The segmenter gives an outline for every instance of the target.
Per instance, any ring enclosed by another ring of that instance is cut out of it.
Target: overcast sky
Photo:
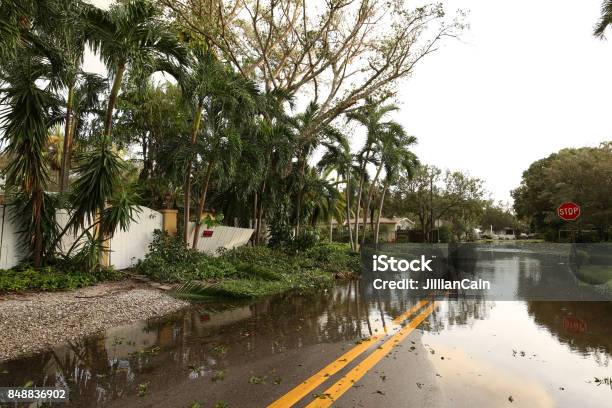
[[[601,41],[592,36],[593,27],[599,16],[600,0],[521,0],[507,1],[485,0],[445,0],[446,10],[450,13],[458,9],[469,10],[468,20],[470,27],[459,40],[447,41],[442,49],[418,66],[412,78],[401,84],[399,98],[401,110],[395,117],[420,141],[415,150],[423,162],[446,168],[463,170],[485,180],[487,189],[495,200],[511,201],[510,191],[520,183],[521,173],[533,162],[565,147],[594,146],[605,140],[612,140],[611,100],[612,88],[612,41]],[[88,58],[86,64],[90,69],[99,70],[102,65],[93,58]],[[101,7],[109,0],[90,0]]]
[[[599,16],[600,0],[524,0],[504,1],[482,0],[449,0],[447,10],[470,9],[468,20],[471,27],[460,41],[452,41],[416,69],[414,76],[401,87],[402,111],[397,117],[419,141],[416,151],[423,161],[445,168],[468,170],[472,175],[482,178],[495,199],[510,201],[509,191],[520,183],[521,173],[533,162],[565,147],[594,146],[605,140],[612,140],[612,42],[595,39],[591,33]]]

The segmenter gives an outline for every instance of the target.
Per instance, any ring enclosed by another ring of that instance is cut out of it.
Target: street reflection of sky
[[[533,317],[529,315],[527,302],[487,302],[488,316],[484,319],[475,319],[468,325],[453,325],[436,332],[425,332],[422,338],[424,345],[436,352],[429,357],[439,373],[445,389],[466,394],[462,401],[471,401],[472,406],[483,406],[481,400],[485,394],[492,398],[488,406],[506,405],[511,395],[516,406],[540,407],[556,406],[607,407],[612,399],[612,390],[604,386],[596,386],[594,378],[605,378],[612,375],[612,365],[610,353],[596,347],[590,352],[580,351],[560,342],[557,336],[546,328],[536,324]],[[452,302],[440,302],[436,313],[438,319],[453,309]],[[562,310],[563,304],[558,302],[558,308]],[[443,361],[439,356],[447,356]]]

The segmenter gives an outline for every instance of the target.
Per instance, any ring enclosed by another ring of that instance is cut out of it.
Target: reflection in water
[[[538,325],[546,329],[562,343],[568,345],[573,351],[578,352],[585,356],[592,356],[599,364],[608,366],[612,352],[612,302],[530,302],[528,304],[528,311]]]
[[[148,384],[148,389],[170,393],[181,384],[207,377],[228,367],[240,367],[248,362],[324,343],[350,342],[389,330],[393,318],[417,303],[406,291],[374,291],[366,278],[359,282],[355,281],[338,286],[326,293],[304,295],[286,294],[254,303],[200,304],[162,319],[152,320],[110,330],[104,335],[69,344],[35,356],[0,364],[0,385],[20,386],[30,381],[37,386],[67,386],[71,388],[70,406],[103,406],[122,397],[138,395],[140,384]],[[586,368],[601,369],[608,366],[612,351],[612,304],[608,302],[493,302],[484,297],[477,299],[459,298],[442,302],[422,327],[425,332],[424,342],[434,342],[459,356],[476,355],[498,334],[509,342],[503,332],[513,326],[512,333],[535,347],[552,341],[560,347],[555,358],[570,361],[578,352]],[[540,260],[525,255],[508,254],[500,257],[481,259],[471,267],[471,273],[488,274],[502,281],[514,279],[511,283],[519,292],[526,282],[542,280]],[[511,368],[515,361],[508,346],[497,350],[504,358],[493,358],[482,353],[479,357],[491,359],[488,363],[470,363],[480,367],[495,366],[500,378],[516,378]],[[541,393],[541,386],[534,386],[529,395],[548,401]],[[584,383],[585,377],[567,379]],[[520,274],[507,272],[518,267]],[[322,366],[330,361],[320,361]]]

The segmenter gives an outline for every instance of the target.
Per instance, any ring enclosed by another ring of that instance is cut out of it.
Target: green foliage
[[[272,247],[280,247],[288,245],[292,240],[292,232],[293,228],[290,219],[291,206],[287,197],[283,200],[276,202],[270,213],[270,236],[269,245]]]
[[[548,240],[557,240],[559,236],[558,231],[562,228],[579,231],[592,230],[596,232],[597,237],[576,235],[576,239],[589,242],[594,240],[604,241],[611,239],[612,217],[612,183],[607,182],[612,178],[612,143],[607,142],[597,147],[587,147],[575,149],[564,149],[534,163],[523,173],[521,185],[511,193],[514,199],[514,208],[518,216],[530,223],[533,230],[544,235]],[[566,201],[573,201],[581,206],[581,215],[576,221],[566,222],[559,219],[556,213],[557,206]]]
[[[320,239],[318,231],[314,228],[307,228],[302,230],[299,235],[292,240],[289,244],[289,249],[296,251],[303,251],[314,247],[318,243]]]
[[[72,187],[72,200],[74,208],[71,218],[71,224],[75,229],[82,228],[88,223],[93,222],[96,212],[103,210],[106,202],[111,199],[122,184],[122,174],[126,169],[125,163],[113,148],[111,140],[105,136],[93,142],[92,148],[80,153],[77,159],[78,165],[75,170],[79,176],[75,181]],[[102,223],[103,234],[112,233],[117,225],[123,227],[131,217],[131,212],[115,214],[112,210]]]
[[[70,290],[82,287],[92,285],[98,282],[108,280],[118,279],[121,275],[117,272],[111,269],[105,269],[90,273],[80,271],[67,264],[57,266],[35,269],[30,266],[8,270],[0,270],[0,293],[9,292]]]
[[[252,298],[281,292],[294,289],[305,290],[327,287],[332,284],[334,276],[351,276],[358,273],[360,268],[358,255],[350,251],[348,246],[340,244],[315,245],[303,251],[291,252],[284,249],[265,247],[242,247],[227,251],[218,257],[211,257],[196,251],[188,249],[180,237],[173,237],[157,232],[149,253],[137,267],[139,272],[156,280],[175,283],[180,282],[184,283],[175,291],[179,296],[194,298],[230,297],[241,298]]]
[[[142,273],[158,281],[169,282],[182,282],[193,279],[203,279],[219,277],[226,275],[231,275],[231,270],[226,269],[222,263],[218,263],[212,258],[188,247],[180,236],[171,237],[157,229],[154,233],[154,238],[149,247],[149,251],[144,260],[137,265],[137,269]]]

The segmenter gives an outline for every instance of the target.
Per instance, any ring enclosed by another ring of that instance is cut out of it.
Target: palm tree
[[[218,180],[228,180],[234,173],[236,164],[240,156],[241,146],[241,133],[253,123],[255,108],[255,101],[258,91],[254,84],[226,68],[224,77],[218,77],[205,101],[202,128],[203,135],[201,144],[198,152],[201,159],[200,188],[192,248],[197,248],[202,221],[202,217],[205,207],[208,192],[214,172]]]
[[[66,116],[64,130],[59,189],[63,192],[67,191],[69,184],[69,178],[73,151],[75,142],[78,138],[86,121],[86,116],[90,114],[98,115],[102,114],[99,96],[103,93],[107,86],[107,80],[99,75],[83,72],[81,71],[71,85],[68,91],[68,96],[64,103],[66,107]]]
[[[190,143],[192,152],[187,159],[186,171],[183,189],[184,200],[184,240],[188,243],[191,200],[193,161],[193,153],[201,127],[202,116],[206,99],[215,91],[215,86],[222,80],[225,73],[222,65],[208,49],[197,45],[190,50],[189,63],[184,67],[177,67],[170,65],[166,70],[175,72],[182,90],[184,99],[193,111],[193,116],[190,135]]]
[[[57,68],[54,79],[57,83],[57,87],[66,91],[66,96],[63,104],[65,108],[63,145],[60,166],[59,189],[63,193],[67,188],[71,154],[75,91],[78,83],[83,81],[87,75],[81,69],[84,56],[86,41],[84,18],[86,12],[91,6],[80,1],[66,0],[55,0],[53,4],[55,25],[41,34],[40,43],[57,51]]]
[[[38,40],[39,30],[44,29],[48,32],[54,27],[57,22],[55,14],[58,11],[56,6],[59,0],[0,0],[0,59],[3,61],[14,58],[21,50],[23,45],[31,45]]]
[[[405,172],[408,178],[412,178],[419,164],[416,155],[409,150],[417,141],[415,137],[406,135],[402,132],[396,133],[388,133],[383,136],[382,160],[385,170],[385,179],[383,183],[377,216],[374,243],[378,244],[379,239],[380,221],[382,215],[385,197],[390,186],[397,181],[398,176],[401,172]]]
[[[149,0],[131,0],[113,5],[108,11],[92,7],[87,10],[86,17],[86,34],[93,51],[99,53],[113,79],[104,119],[104,135],[111,136],[113,113],[125,73],[129,70],[132,76],[143,78],[158,70],[161,62],[171,59],[184,64],[186,54],[177,37],[163,18],[162,11]]]
[[[300,232],[300,219],[301,219],[305,171],[312,153],[324,142],[333,142],[335,141],[342,142],[338,139],[343,137],[333,126],[329,125],[321,127],[315,127],[314,124],[320,106],[314,102],[310,102],[304,111],[293,118],[292,122],[298,134],[297,141],[296,152],[298,169],[298,186],[296,205],[296,216],[295,227],[296,237]]]
[[[339,178],[340,176],[344,185],[344,189],[345,217],[348,228],[349,240],[352,249],[357,249],[353,241],[352,230],[350,225],[351,213],[351,193],[352,177],[359,171],[355,167],[353,161],[353,156],[350,151],[350,148],[347,137],[343,137],[339,143],[323,143],[326,149],[325,153],[322,156],[317,165],[320,170],[335,171]]]
[[[309,167],[305,173],[304,199],[305,206],[304,210],[310,219],[310,225],[312,228],[316,227],[317,223],[320,218],[327,220],[331,231],[332,221],[334,218],[338,221],[342,221],[342,213],[344,209],[344,203],[341,195],[337,188],[337,183],[328,178],[329,173],[325,172],[320,174],[313,168]],[[330,231],[330,243],[332,237]]]
[[[594,30],[594,34],[596,37],[603,38],[605,34],[605,30],[612,24],[612,0],[604,0],[601,7],[601,16],[600,20],[596,25]]]
[[[7,144],[5,152],[11,159],[6,169],[6,185],[15,189],[18,195],[20,219],[24,220],[25,237],[32,253],[34,267],[41,267],[43,260],[45,220],[46,208],[45,191],[49,178],[45,154],[49,139],[49,129],[52,124],[52,108],[57,105],[57,101],[50,89],[41,87],[41,83],[48,83],[52,71],[46,60],[35,53],[32,47],[23,47],[12,61],[6,64],[6,69],[1,72],[0,83],[8,84],[0,92],[3,96],[0,100],[0,125],[4,131],[2,138]]]
[[[70,256],[73,250],[81,243],[81,250],[77,257],[89,270],[100,264],[102,255],[108,252],[107,245],[108,241],[119,227],[123,231],[127,231],[133,218],[134,212],[138,211],[136,204],[137,197],[125,179],[126,165],[114,147],[109,137],[102,136],[93,141],[88,148],[81,151],[76,158],[77,165],[76,170],[78,176],[74,182],[70,197],[71,210],[69,221],[54,243],[53,247],[70,228],[74,233],[81,232],[64,256]],[[82,245],[81,237],[87,237],[86,243]]]
[[[375,185],[382,169],[382,164],[379,160],[375,161],[377,152],[379,153],[381,135],[391,128],[398,130],[402,127],[394,121],[383,121],[383,118],[389,113],[398,109],[398,107],[392,104],[386,105],[381,105],[381,102],[368,98],[360,108],[346,115],[348,120],[357,122],[366,128],[366,141],[364,146],[358,155],[360,166],[360,172],[356,206],[354,227],[355,231],[355,242],[359,243],[359,218],[364,186],[367,179],[367,165],[373,162],[377,165],[376,177],[372,180],[365,205],[363,221],[364,229],[364,235],[361,242],[365,242],[365,231],[369,209]]]
[[[273,120],[269,110],[265,116],[258,121],[255,135],[256,139],[252,143],[257,145],[260,174],[257,190],[254,193],[255,245],[260,243],[262,224],[266,207],[274,200],[272,187],[278,188],[279,182],[287,176],[294,150],[295,134],[293,130],[280,115],[274,115]]]

